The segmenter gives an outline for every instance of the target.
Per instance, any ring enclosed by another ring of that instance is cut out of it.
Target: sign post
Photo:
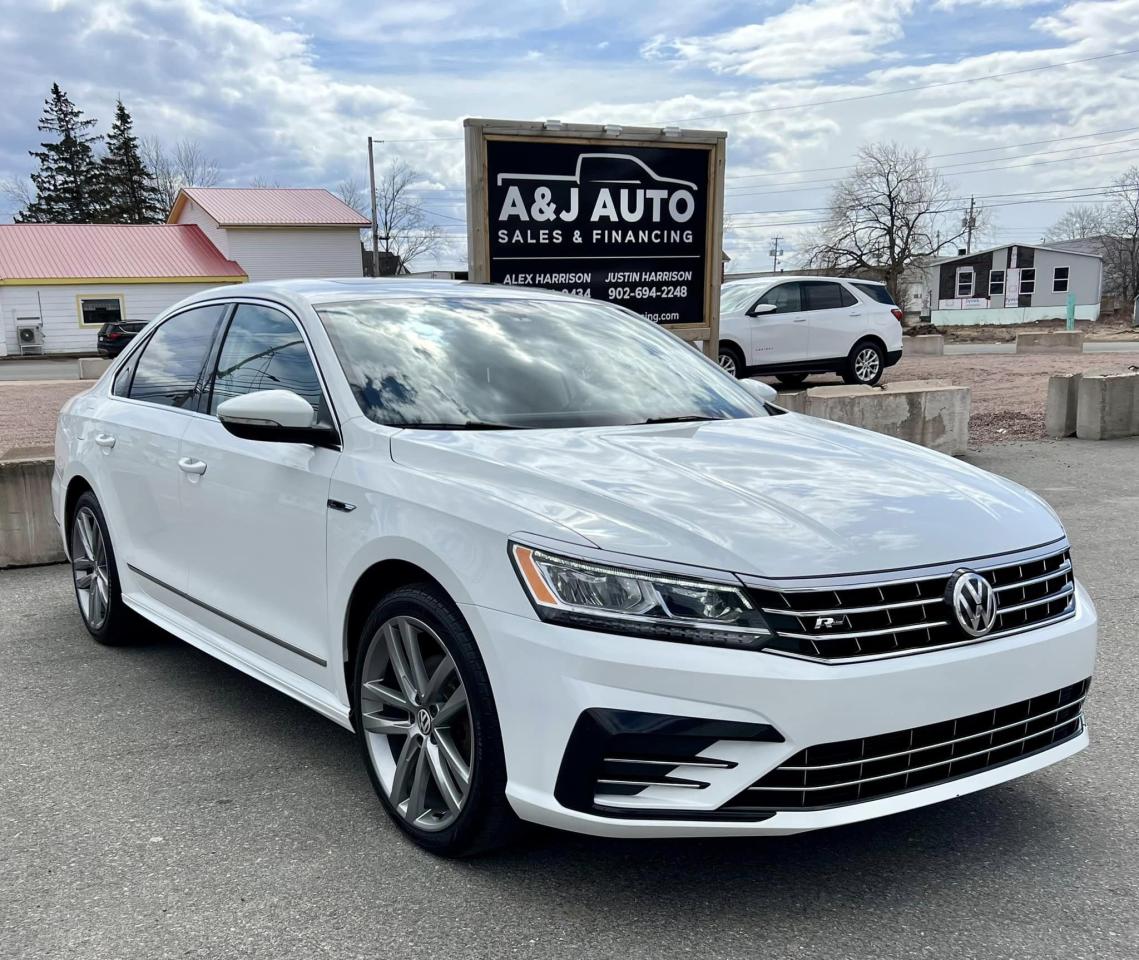
[[[726,132],[655,128],[469,119],[465,121],[469,277],[474,281],[546,288],[619,304],[654,320],[687,340],[700,343],[708,357],[717,357]]]

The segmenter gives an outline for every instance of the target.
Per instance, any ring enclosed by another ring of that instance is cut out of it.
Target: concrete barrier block
[[[806,413],[807,395],[806,391],[789,391],[779,393],[776,398],[775,403],[783,408],[793,412],[802,413]]]
[[[59,532],[53,516],[51,497],[51,480],[54,468],[53,459],[21,459],[0,461],[0,568],[57,562],[65,559]]]
[[[1073,437],[1077,430],[1077,414],[1079,389],[1082,373],[1069,374],[1053,375],[1049,379],[1045,418],[1045,430],[1047,436],[1055,438]]]
[[[914,381],[888,384],[885,389],[856,386],[813,387],[806,392],[806,414],[864,428],[919,444],[952,455],[964,454],[968,446],[968,430],[971,396],[969,388],[954,386],[943,381]]]
[[[78,360],[79,380],[98,380],[108,368],[112,361],[104,358],[83,357]]]
[[[1025,333],[1017,334],[1015,352],[1019,354],[1059,354],[1082,353],[1085,333],[1081,331],[1056,331],[1043,333]]]
[[[939,334],[928,334],[903,338],[903,355],[930,356],[939,356],[944,355],[944,336]]]
[[[1135,432],[1137,418],[1135,412],[1137,391],[1136,384],[1139,375],[1133,374],[1115,375],[1092,375],[1083,377],[1079,388],[1076,435],[1081,439],[1098,440],[1111,439],[1129,436]]]

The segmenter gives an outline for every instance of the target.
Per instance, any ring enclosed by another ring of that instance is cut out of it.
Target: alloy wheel
[[[110,577],[106,546],[101,527],[93,511],[84,505],[76,513],[72,526],[71,546],[72,568],[76,592],[81,612],[90,629],[98,632],[105,624],[110,608]]]
[[[721,353],[719,356],[719,365],[729,374],[734,377],[737,375],[737,366],[734,357],[730,354]]]
[[[853,367],[856,379],[861,383],[868,383],[874,380],[879,373],[881,362],[878,352],[870,347],[865,347],[856,355]]]
[[[360,717],[377,776],[394,809],[412,826],[427,831],[440,831],[453,824],[463,809],[472,783],[473,729],[466,689],[454,660],[434,629],[413,617],[396,616],[382,624],[369,648],[363,668],[360,693]]]

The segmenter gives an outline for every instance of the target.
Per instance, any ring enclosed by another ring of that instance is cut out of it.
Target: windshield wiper
[[[486,421],[477,421],[469,420],[460,422],[421,422],[389,424],[390,426],[408,429],[464,430],[513,430],[526,428],[518,425]]]
[[[698,415],[683,415],[679,416],[650,418],[640,422],[643,424],[663,424],[674,423],[715,421],[729,419],[725,417]]]

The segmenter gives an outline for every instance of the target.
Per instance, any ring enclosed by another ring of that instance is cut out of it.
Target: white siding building
[[[369,221],[323,189],[190,188],[180,192],[166,225],[30,224],[0,225],[0,356],[21,353],[20,328],[35,327],[34,343],[24,346],[38,353],[95,353],[99,327],[111,320],[149,320],[188,295],[223,283],[309,277],[358,277],[362,275],[360,231]]]
[[[250,188],[188,188],[181,191],[167,220],[171,224],[196,224],[223,255],[241,264],[251,281],[312,277],[362,277],[360,230],[370,222],[324,189]]]

